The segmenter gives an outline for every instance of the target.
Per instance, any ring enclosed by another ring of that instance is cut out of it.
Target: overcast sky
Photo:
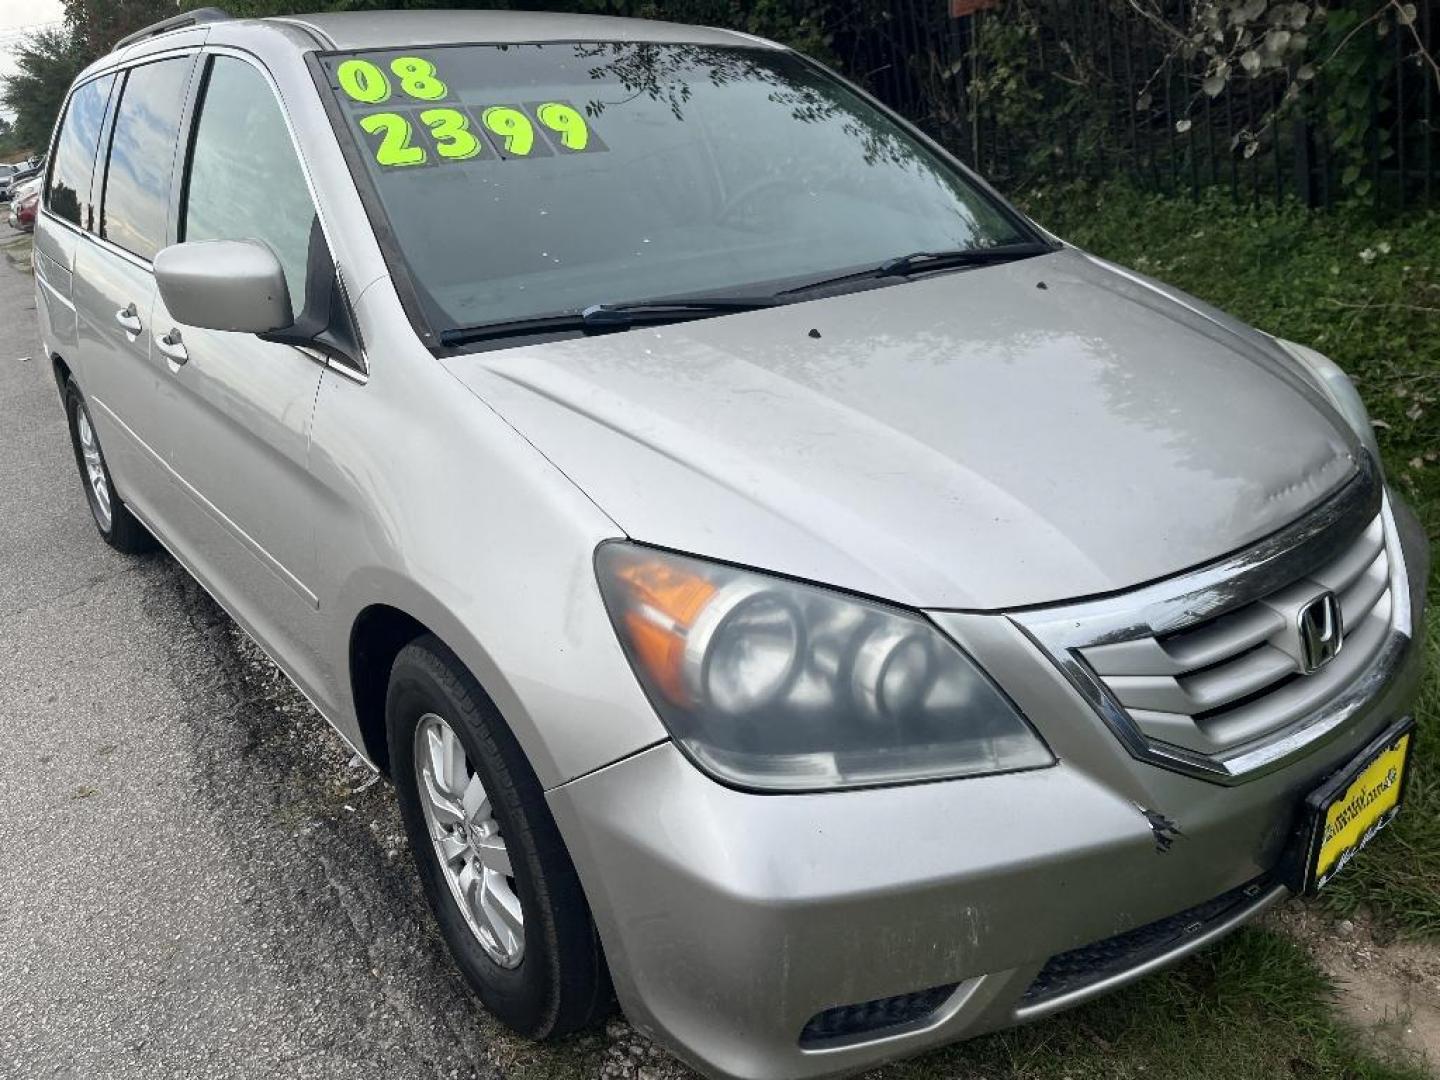
[[[38,28],[59,22],[62,16],[61,0],[0,0],[0,79],[14,72],[13,50],[24,35],[15,31],[21,28]]]

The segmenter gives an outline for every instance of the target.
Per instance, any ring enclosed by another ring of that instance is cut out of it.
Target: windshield
[[[1019,219],[839,81],[794,54],[764,49],[651,44],[565,42],[506,46],[468,45],[326,55],[321,61],[358,160],[393,239],[387,256],[400,259],[425,319],[434,333],[656,298],[725,293],[767,295],[807,278],[818,280],[916,251],[984,248],[1036,239]]]

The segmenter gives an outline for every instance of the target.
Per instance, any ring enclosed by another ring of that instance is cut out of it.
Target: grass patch
[[[1431,211],[1380,225],[1367,211],[1342,208],[1322,215],[1296,206],[1237,208],[1225,194],[1194,200],[1160,198],[1115,187],[1073,188],[1031,195],[1026,209],[1048,227],[1084,249],[1177,286],[1266,331],[1314,347],[1338,362],[1353,377],[1375,422],[1388,479],[1418,513],[1432,539],[1440,534],[1440,213]],[[1434,606],[1440,595],[1439,565],[1430,572],[1427,679],[1417,709],[1416,759],[1405,813],[1328,889],[1323,902],[1333,911],[1348,913],[1364,906],[1401,932],[1440,938],[1440,621]]]
[[[1420,1062],[1380,1048],[1336,1019],[1332,986],[1299,945],[1279,933],[1246,928],[1178,968],[1057,1018],[982,1038],[883,1069],[875,1076],[911,1080],[941,1075],[977,1080],[1128,1080],[1254,1080],[1259,1077],[1340,1078],[1347,1080],[1408,1080],[1429,1075]]]

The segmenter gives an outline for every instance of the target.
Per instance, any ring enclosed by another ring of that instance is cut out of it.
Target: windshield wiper
[[[1053,253],[1057,248],[1042,242],[1019,242],[989,247],[915,252],[895,257],[873,266],[808,282],[776,293],[778,298],[850,282],[908,276],[927,272],[1008,262]]]
[[[583,310],[581,316],[588,326],[599,328],[626,327],[640,323],[653,324],[770,307],[778,303],[773,298],[762,296],[680,298],[607,304],[595,304]]]
[[[569,332],[595,333],[627,329],[639,325],[659,325],[775,306],[779,301],[766,297],[703,297],[664,299],[618,303],[593,304],[579,312],[563,312],[517,320],[450,329],[442,332],[440,337],[441,345],[450,346],[514,337]]]

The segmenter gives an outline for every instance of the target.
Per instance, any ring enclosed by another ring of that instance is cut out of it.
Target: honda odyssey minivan
[[[1427,549],[1415,518],[1383,478],[1372,428],[1354,387],[1331,361],[1055,239],[927,137],[811,59],[743,33],[642,21],[504,12],[354,13],[236,21],[210,8],[128,37],[75,81],[52,144],[34,255],[40,321],[96,529],[122,553],[162,544],[269,654],[351,746],[394,782],[424,888],[456,962],[494,1015],[534,1039],[577,1030],[618,1002],[634,1024],[710,1076],[758,1079],[839,1074],[1067,1008],[1181,958],[1290,894],[1323,888],[1403,808]]]

